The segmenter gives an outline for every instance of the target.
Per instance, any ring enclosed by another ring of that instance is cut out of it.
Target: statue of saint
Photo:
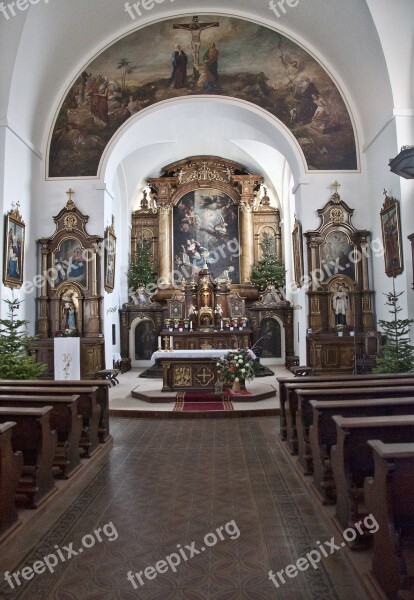
[[[332,299],[332,303],[335,314],[335,322],[337,325],[341,324],[346,326],[346,311],[348,307],[349,301],[349,297],[347,292],[343,290],[342,286],[338,286],[337,291],[333,295]]]

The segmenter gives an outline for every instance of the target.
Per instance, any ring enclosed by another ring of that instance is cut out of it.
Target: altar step
[[[252,390],[250,394],[231,394],[231,400],[235,405],[239,402],[246,403],[252,403],[273,398],[276,398],[276,389],[271,385],[257,385],[254,390]],[[140,390],[140,385],[137,388],[133,389],[131,393],[132,397],[150,403],[161,403],[165,404],[167,402],[175,403],[177,392],[162,392],[159,390]]]

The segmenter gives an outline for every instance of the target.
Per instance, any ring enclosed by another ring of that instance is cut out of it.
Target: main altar
[[[283,358],[294,354],[293,323],[293,307],[271,286],[262,294],[250,281],[252,268],[262,257],[261,244],[266,233],[274,240],[275,255],[282,260],[282,242],[279,210],[271,204],[261,176],[247,171],[242,165],[217,157],[198,156],[186,159],[165,167],[160,177],[149,179],[138,209],[131,215],[131,256],[136,256],[144,242],[151,250],[154,270],[158,276],[158,286],[142,286],[130,291],[130,301],[120,308],[121,357],[131,358],[133,366],[139,366],[141,361],[150,361],[156,351],[228,350],[240,347],[254,349],[257,356]],[[162,368],[158,365],[158,376]]]

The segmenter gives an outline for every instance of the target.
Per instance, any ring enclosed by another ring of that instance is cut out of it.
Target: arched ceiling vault
[[[0,22],[3,64],[0,74],[0,119],[9,126],[40,155],[44,155],[52,116],[58,108],[60,100],[85,64],[103,48],[120,36],[148,23],[174,16],[191,17],[195,9],[185,0],[153,4],[154,8],[133,21],[124,10],[124,3],[103,3],[99,0],[71,0],[71,2],[40,3],[30,6],[29,11],[18,13],[12,20]],[[378,130],[392,110],[392,99],[386,66],[377,32],[365,1],[349,0],[345,3],[341,0],[314,0],[310,3],[299,0],[297,6],[278,16],[270,11],[268,0],[238,0],[237,7],[233,0],[200,0],[197,4],[197,14],[235,15],[261,23],[286,33],[310,50],[326,65],[344,90],[351,106],[356,107],[355,116],[361,127],[361,144]]]

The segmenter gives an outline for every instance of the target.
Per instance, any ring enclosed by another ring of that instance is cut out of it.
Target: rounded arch
[[[264,171],[270,170],[275,159],[274,153],[279,154],[288,162],[295,182],[302,180],[306,173],[306,161],[299,144],[288,128],[275,117],[251,103],[239,99],[203,96],[168,100],[142,111],[124,123],[109,142],[101,158],[99,169],[100,179],[108,183],[112,180],[121,162],[130,157],[136,156],[140,166],[148,163],[147,172],[158,173],[166,163],[188,156],[207,154],[216,155],[219,143],[221,157],[243,163],[251,172],[258,171],[258,166],[265,165]],[[191,136],[187,135],[180,136],[179,131],[191,130]]]
[[[271,358],[282,359],[285,355],[285,344],[284,325],[281,319],[276,315],[266,315],[261,320],[259,324],[259,341],[255,344],[261,347],[261,359]]]
[[[129,343],[131,363],[133,367],[139,366],[139,361],[149,361],[153,352],[157,349],[156,345],[157,339],[154,333],[156,327],[154,322],[150,317],[144,316],[138,316],[131,322],[130,331],[130,345]]]

